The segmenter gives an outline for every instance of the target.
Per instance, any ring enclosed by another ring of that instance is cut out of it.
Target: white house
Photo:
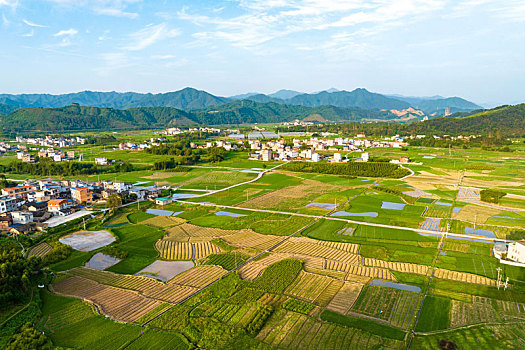
[[[13,223],[16,224],[27,224],[33,222],[33,213],[31,212],[12,212],[11,215],[12,215]]]
[[[103,157],[104,158],[95,158],[95,163],[98,165],[107,165],[108,163],[107,158]]]
[[[0,213],[10,212],[16,209],[17,207],[16,202],[17,204],[17,202],[16,198],[11,197],[7,196],[4,196],[0,197]]]
[[[521,240],[521,241],[509,243],[508,250],[507,258],[510,260],[521,263],[525,263],[525,240]]]

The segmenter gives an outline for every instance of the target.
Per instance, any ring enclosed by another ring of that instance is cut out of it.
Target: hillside
[[[520,137],[525,136],[525,104],[511,106],[505,106],[467,116],[442,118],[438,118],[419,123],[415,123],[410,126],[413,131],[422,133],[438,131],[442,133],[454,135],[461,134],[494,134],[497,132],[505,137],[509,136]]]
[[[19,109],[0,119],[0,128],[5,132],[20,131],[40,131],[44,132],[57,131],[90,130],[135,129],[162,128],[171,126],[237,124],[254,123],[275,123],[297,119],[302,119],[311,115],[318,115],[326,120],[335,121],[358,121],[364,119],[387,119],[393,116],[387,112],[332,107],[334,106],[309,107],[284,105],[273,103],[259,103],[252,101],[242,100],[232,102],[215,107],[195,110],[189,112],[169,107],[150,107],[132,108],[123,110],[110,108],[89,107],[74,105],[57,108],[25,108]]]
[[[53,131],[96,130],[131,129],[160,128],[172,125],[186,125],[195,124],[189,113],[173,108],[166,107],[158,108],[137,108],[125,110],[120,110],[109,108],[87,107],[74,105],[60,108],[26,108],[20,109],[0,119],[0,128],[4,131],[36,131],[49,132]]]
[[[139,107],[172,107],[185,110],[189,109],[202,108],[222,104],[231,101],[231,99],[215,96],[204,91],[197,90],[192,88],[187,88],[173,92],[154,94],[144,94],[132,92],[118,93],[120,92],[100,92],[86,91],[75,93],[58,95],[44,94],[24,94],[20,95],[0,94],[0,103],[18,107],[39,107],[52,108],[65,106],[75,103],[86,106],[119,108],[120,109]]]
[[[5,115],[10,113],[18,109],[18,107],[10,105],[2,104],[0,104],[0,115]]]

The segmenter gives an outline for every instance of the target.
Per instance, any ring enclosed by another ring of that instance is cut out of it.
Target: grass
[[[154,243],[164,235],[164,231],[145,225],[134,225],[117,228],[113,228],[112,231],[119,239],[119,243],[116,244],[116,247],[129,253],[128,257],[107,270],[114,272],[126,274],[134,274],[152,263],[156,260],[158,254],[154,247]]]
[[[130,223],[136,224],[142,221],[155,217],[155,215],[151,214],[141,211],[135,211],[127,216],[128,219]]]
[[[427,295],[424,300],[420,314],[420,317],[416,326],[416,331],[423,332],[445,329],[449,326],[450,320],[450,315],[451,303],[450,299],[436,296]]]
[[[320,316],[322,320],[344,326],[358,329],[383,337],[399,340],[403,340],[405,336],[405,332],[399,329],[367,319],[349,316],[340,314],[329,310],[324,310]]]
[[[55,346],[65,348],[115,349],[119,349],[125,344],[129,343],[139,337],[142,329],[136,326],[114,322],[103,316],[95,314],[90,306],[77,299],[70,298],[53,295],[46,291],[43,294],[44,305],[42,308],[42,318],[41,327],[45,328],[45,324],[52,324],[53,328],[52,332],[46,332],[46,335],[51,338]]]
[[[405,241],[418,241],[425,242],[435,241],[439,240],[435,237],[423,236],[413,231],[371,226],[359,225],[356,230],[354,234],[355,237],[370,239],[396,240]]]
[[[248,258],[246,255],[238,253],[222,253],[220,254],[212,254],[207,258],[206,264],[214,265],[218,265],[229,271],[232,270],[241,264],[245,262]]]
[[[338,232],[343,231],[348,224],[342,221],[321,219],[303,231],[301,235],[321,240],[330,241],[343,241],[349,237],[348,235],[344,235]]]
[[[181,334],[177,333],[170,333],[156,330],[152,329],[147,329],[143,334],[129,344],[125,349],[154,349],[179,350],[188,349],[193,348]]]

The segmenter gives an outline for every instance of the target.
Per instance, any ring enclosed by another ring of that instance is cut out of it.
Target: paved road
[[[417,233],[439,237],[445,235],[453,238],[457,237],[488,241],[488,242],[492,242],[496,241],[509,243],[514,241],[500,239],[496,239],[479,236],[470,236],[447,232],[439,233],[435,231],[426,230],[415,228],[390,225],[375,223],[352,220],[335,217],[315,215],[290,212],[286,212],[273,210],[249,208],[235,206],[221,205],[212,203],[194,202],[190,201],[176,200],[178,202],[198,205],[213,206],[221,208],[233,209],[278,214],[299,216],[320,219],[322,218],[330,220],[342,221],[361,225],[402,230],[409,230]]]
[[[229,189],[248,184],[257,181],[265,174],[275,169],[280,167],[287,163],[282,163],[272,168],[259,172],[257,176],[254,179],[240,183],[223,188],[218,190],[214,190],[200,195],[193,196],[190,198],[196,198],[208,196],[217,193],[229,190]]]

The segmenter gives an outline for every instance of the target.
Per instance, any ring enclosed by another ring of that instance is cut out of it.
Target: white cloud
[[[2,14],[2,22],[4,26],[8,26],[10,23],[10,22],[7,18],[3,12]]]
[[[103,76],[107,76],[114,72],[114,71],[129,67],[135,65],[131,60],[126,53],[120,52],[114,52],[110,53],[104,53],[98,56],[103,63],[103,65],[94,69],[94,71]]]
[[[170,29],[166,23],[162,23],[157,25],[149,25],[140,30],[129,35],[128,38],[129,44],[123,47],[123,49],[131,51],[137,51],[142,50],[160,41],[178,36],[180,35],[180,31],[176,29]]]
[[[47,28],[47,26],[39,24],[34,23],[29,21],[25,19],[23,19],[23,22],[27,25],[33,27]]]
[[[67,30],[62,30],[54,34],[53,36],[57,37],[66,36],[73,36],[77,34],[79,32],[76,30],[77,29],[71,28]]]
[[[154,55],[150,57],[153,59],[163,60],[167,60],[175,58],[175,56],[173,55]]]
[[[58,5],[72,9],[77,9],[81,7],[84,7],[89,9],[95,13],[100,15],[104,15],[116,17],[124,17],[132,19],[139,17],[139,13],[128,11],[128,6],[135,3],[141,2],[141,0],[47,0]]]
[[[316,33],[327,30],[342,30],[346,32],[350,29],[360,31],[362,26],[368,26],[368,33],[381,32],[386,28],[390,28],[423,19],[426,15],[443,9],[447,0],[237,0],[242,13],[230,18],[221,17],[213,13],[209,16],[203,15],[202,12],[194,13],[186,7],[178,12],[179,19],[186,20],[206,29],[198,32],[195,36],[198,40],[210,42],[219,39],[229,42],[233,45],[259,52],[261,45],[272,40],[286,37],[294,34],[306,32]],[[308,44],[313,45],[313,41]]]
[[[10,7],[14,9],[15,8],[19,5],[19,1],[17,0],[0,0],[0,6],[5,6]]]

